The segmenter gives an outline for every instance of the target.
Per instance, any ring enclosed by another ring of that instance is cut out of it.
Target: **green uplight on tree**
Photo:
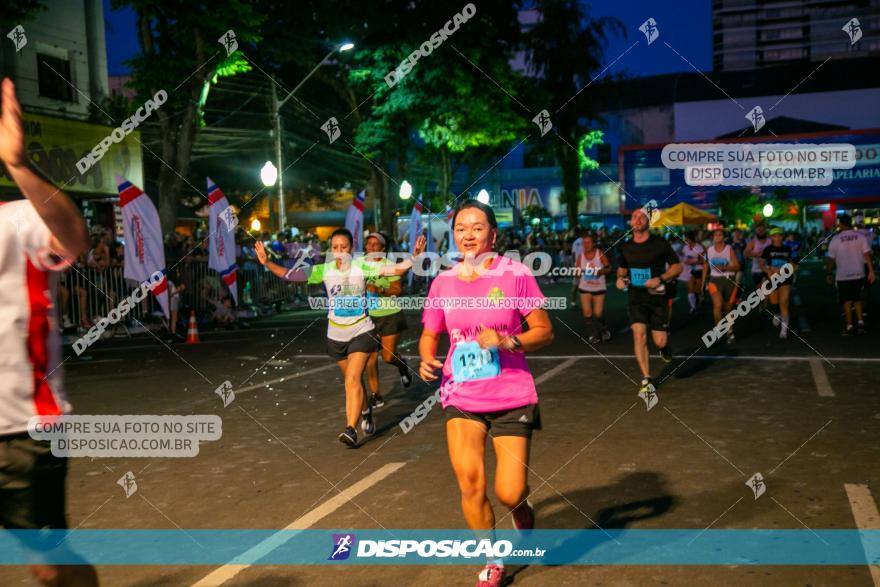
[[[603,139],[604,133],[600,130],[592,130],[581,137],[578,144],[578,154],[580,171],[583,172],[585,170],[592,171],[599,168],[599,163],[585,154],[585,150],[592,149],[595,145],[605,144]]]

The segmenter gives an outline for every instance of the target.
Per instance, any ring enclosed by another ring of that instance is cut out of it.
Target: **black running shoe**
[[[860,321],[857,325],[857,334],[862,335],[867,334],[867,331],[864,323]]]
[[[514,528],[518,530],[532,530],[535,526],[535,517],[533,505],[527,500],[511,511],[512,515]]]
[[[385,405],[384,398],[378,393],[374,393],[376,394],[371,394],[369,401],[370,406],[374,409],[382,407]]]
[[[848,324],[842,334],[844,336],[852,336],[855,334],[855,330],[853,326]]]
[[[357,434],[355,430],[351,427],[346,427],[344,431],[338,437],[341,442],[350,448],[357,448]]]
[[[669,363],[673,360],[673,356],[671,351],[668,344],[664,347],[659,349],[659,353],[661,358],[664,362]]]
[[[401,384],[406,388],[410,386],[412,382],[412,375],[409,368],[408,364],[404,360],[404,367],[399,370]]]

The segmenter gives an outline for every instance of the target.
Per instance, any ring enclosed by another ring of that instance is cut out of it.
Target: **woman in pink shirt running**
[[[454,241],[464,258],[452,268],[439,274],[431,286],[422,319],[424,327],[419,344],[421,377],[428,382],[437,380],[436,370],[442,368],[441,399],[447,421],[447,442],[451,463],[460,487],[462,509],[469,528],[489,535],[495,524],[495,516],[488,500],[485,467],[485,444],[487,435],[491,436],[496,455],[495,495],[511,511],[515,528],[524,530],[534,528],[534,512],[527,498],[529,491],[527,480],[530,441],[533,430],[540,428],[537,392],[524,353],[539,349],[552,341],[553,331],[547,312],[541,308],[545,299],[534,276],[520,263],[499,255],[493,249],[497,235],[497,223],[491,207],[469,199],[458,207],[453,218]],[[504,575],[503,562],[491,559],[477,581],[478,587],[500,585]],[[448,333],[451,345],[444,364],[435,358],[441,332]]]

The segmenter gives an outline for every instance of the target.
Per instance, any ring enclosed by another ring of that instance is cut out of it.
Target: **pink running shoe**
[[[478,576],[476,587],[501,587],[504,576],[504,567],[496,564],[487,564]]]
[[[518,530],[534,530],[535,522],[534,510],[531,503],[526,499],[525,503],[520,504],[517,508],[512,511],[512,516],[514,528]]]

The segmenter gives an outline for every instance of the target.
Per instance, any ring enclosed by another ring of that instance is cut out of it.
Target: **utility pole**
[[[283,131],[275,80],[273,75],[271,82],[271,92],[273,116],[274,127],[275,153],[276,164],[278,171],[277,179],[279,212],[278,213],[278,225],[280,231],[284,231],[286,226],[286,208],[283,187],[283,173],[282,136]],[[270,204],[270,216],[271,214],[271,202]]]

